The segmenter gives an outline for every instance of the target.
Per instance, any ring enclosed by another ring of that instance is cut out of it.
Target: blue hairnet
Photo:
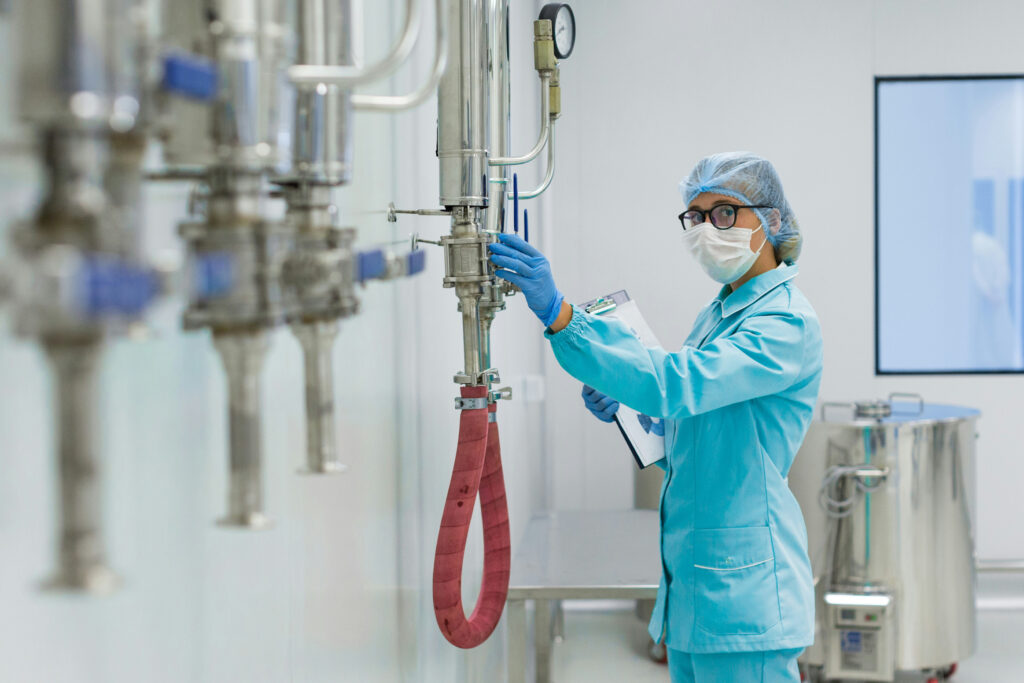
[[[775,208],[778,213],[770,209],[755,209],[769,241],[774,248],[776,257],[780,262],[793,263],[799,256],[802,245],[802,237],[797,220],[785,197],[780,179],[773,165],[767,160],[748,152],[728,152],[709,156],[696,163],[688,178],[680,182],[679,187],[684,200],[687,205],[700,193],[714,193],[730,196],[748,205],[765,205]]]

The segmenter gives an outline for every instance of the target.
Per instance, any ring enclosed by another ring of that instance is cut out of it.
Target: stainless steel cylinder
[[[440,203],[446,207],[463,206],[483,207],[487,205],[488,190],[487,186],[488,96],[488,15],[484,0],[453,0],[448,4],[449,38],[449,67],[441,81],[438,91],[438,131],[437,150],[440,166]]]
[[[944,668],[969,657],[975,650],[975,556],[973,535],[975,515],[975,454],[977,410],[930,404],[909,411],[896,404],[891,416],[874,419],[827,414],[827,421],[813,422],[788,478],[806,516],[812,567],[819,585],[816,643],[803,657],[810,665],[821,665],[826,659],[825,644],[832,628],[824,602],[825,593],[892,596],[894,607],[894,670],[909,671]],[[835,467],[864,468],[836,480],[823,499],[823,483]],[[823,511],[822,501],[851,500],[845,507],[832,504],[833,515]],[[875,470],[885,472],[885,477],[864,477]],[[858,479],[867,489],[857,489]]]
[[[149,46],[156,20],[149,7],[156,0],[33,0],[17,4],[16,17],[18,34],[27,38],[21,41],[19,105],[23,118],[34,123],[46,125],[91,124],[123,132],[133,128],[142,114],[143,96],[148,65]]]
[[[102,342],[98,335],[87,335],[82,337],[58,337],[44,340],[43,345],[54,376],[54,395],[57,405],[58,458],[57,463],[60,485],[57,548],[58,567],[52,578],[45,582],[44,587],[49,589],[106,593],[115,589],[120,581],[107,564],[102,520],[101,471],[97,438],[97,368]]]
[[[164,18],[169,31],[168,44],[216,61],[218,76],[218,94],[212,103],[196,103],[173,97],[167,104],[164,151],[168,165],[184,168],[219,165],[242,170],[282,169],[291,155],[289,145],[292,137],[293,93],[285,75],[293,40],[288,19],[291,0],[176,0],[167,4]]]
[[[329,184],[347,183],[351,176],[352,136],[352,118],[351,91],[334,85],[319,84],[315,86],[301,88],[296,91],[292,167],[285,177]],[[355,19],[351,0],[299,0],[297,9],[298,27],[298,59],[304,64],[350,66],[355,64],[353,37]]]
[[[294,323],[292,329],[303,349],[305,374],[306,431],[307,447],[306,465],[303,474],[322,474],[342,472],[348,468],[339,461],[335,432],[335,398],[333,378],[333,346],[338,334],[339,325],[335,319],[322,321]]]
[[[261,374],[268,345],[267,334],[262,330],[214,333],[214,344],[219,353],[225,370],[229,399],[229,420],[230,442],[227,514],[217,522],[223,526],[254,528],[267,527],[270,522],[264,512],[262,461],[262,437]]]
[[[104,0],[35,0],[17,5],[18,33],[26,39],[21,40],[21,80],[18,98],[23,118],[37,123],[52,124],[76,120],[104,124],[110,114],[114,98],[107,61],[108,41],[115,38],[108,34],[108,23],[112,14],[113,4]]]

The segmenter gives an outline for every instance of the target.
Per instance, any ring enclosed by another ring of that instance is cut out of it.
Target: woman
[[[681,215],[683,243],[710,277],[726,286],[701,312],[681,352],[644,347],[626,326],[615,320],[592,316],[567,304],[557,290],[545,256],[515,236],[503,235],[491,254],[499,276],[520,286],[530,307],[545,325],[556,358],[566,371],[583,382],[586,406],[601,419],[610,421],[620,402],[660,422],[643,421],[648,428],[664,430],[666,456],[658,463],[665,471],[660,507],[662,578],[649,630],[652,638],[667,645],[672,681],[799,681],[796,658],[813,640],[814,598],[805,527],[799,506],[787,485],[787,474],[812,418],[820,384],[823,351],[818,320],[810,304],[793,283],[802,238],[773,165],[750,153],[727,153],[702,159],[679,187],[688,208]]]

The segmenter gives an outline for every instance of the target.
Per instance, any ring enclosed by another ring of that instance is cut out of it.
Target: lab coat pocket
[[[735,635],[761,635],[782,621],[775,569],[775,560],[770,529],[765,526],[698,530],[694,530],[695,618],[697,626],[707,633],[724,636]]]

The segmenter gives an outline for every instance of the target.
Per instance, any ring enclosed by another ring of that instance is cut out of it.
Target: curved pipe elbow
[[[448,46],[446,22],[445,0],[435,0],[436,25],[434,58],[431,73],[427,81],[417,90],[408,94],[395,96],[383,95],[355,95],[351,97],[352,106],[358,110],[381,111],[399,111],[413,108],[421,104],[435,93],[448,65]]]
[[[555,170],[555,126],[552,120],[548,132],[548,140],[547,169],[543,180],[539,186],[535,189],[527,192],[520,192],[518,196],[520,200],[531,199],[538,197],[548,189],[552,182]],[[508,193],[508,199],[513,199],[513,193]]]
[[[310,86],[320,84],[350,87],[382,79],[394,73],[410,56],[418,39],[421,27],[420,0],[406,0],[406,15],[402,33],[387,55],[377,62],[367,67],[299,64],[288,67],[288,78],[293,84]]]
[[[538,139],[534,147],[525,155],[517,157],[495,157],[488,160],[489,166],[503,166],[520,165],[528,163],[536,158],[544,148],[550,138],[549,131],[552,125],[550,118],[550,74],[540,74],[541,86],[541,127]]]

